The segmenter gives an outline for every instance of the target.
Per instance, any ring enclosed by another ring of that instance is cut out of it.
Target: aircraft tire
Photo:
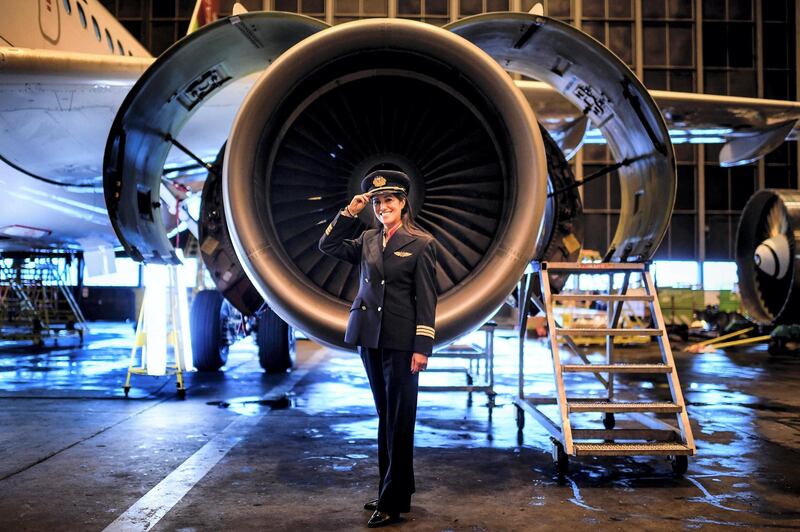
[[[193,364],[198,371],[218,371],[227,361],[229,346],[223,328],[226,324],[230,311],[230,307],[225,301],[221,293],[216,290],[205,290],[197,293],[192,304],[190,314],[190,322],[191,340],[193,355]]]
[[[295,341],[292,328],[269,308],[259,314],[256,335],[260,365],[268,373],[282,373],[293,367],[295,348]]]

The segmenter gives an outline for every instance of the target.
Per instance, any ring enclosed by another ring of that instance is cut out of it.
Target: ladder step
[[[560,335],[577,336],[660,336],[665,332],[661,329],[641,328],[562,328],[556,327],[555,332]]]
[[[613,413],[636,412],[659,413],[679,413],[683,410],[680,405],[669,402],[630,403],[618,402],[590,402],[574,402],[567,404],[570,413],[581,412],[608,412]]]
[[[577,372],[600,373],[637,373],[641,374],[660,373],[669,373],[673,370],[671,366],[664,364],[562,364],[562,372]]]
[[[659,429],[640,428],[628,429],[579,429],[573,428],[572,431],[573,440],[631,440],[668,442],[672,443],[680,439],[680,431],[676,429],[669,430]]]
[[[645,294],[639,295],[618,295],[614,294],[610,295],[606,294],[554,294],[552,297],[553,301],[560,301],[564,302],[573,301],[635,301],[650,302],[654,300],[654,296]]]
[[[542,263],[543,269],[550,271],[555,271],[567,273],[588,274],[588,275],[595,274],[621,273],[638,272],[645,271],[645,263],[612,263],[608,262],[602,263],[581,263],[559,262]]]
[[[692,449],[683,443],[677,443],[663,442],[651,443],[574,443],[574,452],[576,456],[584,455],[603,456],[658,455],[693,455]]]

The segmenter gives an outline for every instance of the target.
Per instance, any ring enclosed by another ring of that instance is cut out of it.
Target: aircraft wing
[[[27,174],[66,184],[100,185],[103,154],[110,126],[126,94],[154,59],[10,48],[0,47],[0,160]],[[673,143],[725,143],[720,158],[723,165],[745,164],[764,156],[786,139],[798,139],[800,104],[796,102],[661,91],[651,91],[667,122]],[[584,142],[597,143],[605,141],[579,110],[543,82],[517,81],[519,86],[543,123],[569,157]],[[213,160],[225,139],[237,109],[255,79],[251,77],[222,90],[192,118],[177,139],[194,154],[206,161]],[[178,150],[173,150],[166,166],[181,167],[194,161]]]
[[[651,90],[651,94],[659,107],[668,125],[672,143],[725,144],[720,154],[720,162],[724,167],[746,164],[764,156],[786,140],[797,140],[800,135],[800,102]],[[544,83],[518,80],[517,86],[521,88],[540,120],[568,155],[575,149],[575,132],[586,126],[581,124],[582,112]],[[590,124],[582,141],[589,143],[604,143],[601,133]],[[562,138],[570,139],[570,132],[573,144],[563,144]]]
[[[721,166],[736,166],[750,163],[763,157],[787,140],[797,140],[800,132],[800,103],[796,102],[728,96],[660,91],[650,91],[667,121],[673,143],[687,142],[692,143],[725,143],[719,155]]]

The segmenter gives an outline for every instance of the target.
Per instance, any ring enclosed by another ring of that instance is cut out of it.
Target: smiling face
[[[376,195],[372,197],[372,203],[375,214],[379,221],[383,224],[385,228],[389,229],[400,223],[402,210],[406,203],[406,199],[390,193]]]

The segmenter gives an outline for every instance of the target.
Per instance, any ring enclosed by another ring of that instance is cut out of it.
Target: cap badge
[[[381,187],[385,185],[386,183],[386,179],[382,176],[379,175],[374,178],[372,182],[373,186],[377,187]]]

